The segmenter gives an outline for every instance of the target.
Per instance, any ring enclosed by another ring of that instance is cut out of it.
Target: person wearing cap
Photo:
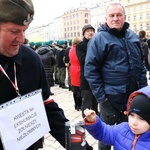
[[[39,57],[31,48],[24,45],[24,39],[25,31],[28,29],[29,25],[33,19],[34,13],[34,9],[33,4],[31,0],[0,0],[0,59],[0,104],[5,103],[17,97],[19,92],[21,96],[42,88],[42,97],[44,102],[47,115],[49,123],[51,129],[50,134],[65,148],[65,122],[69,120],[66,118],[62,109],[58,107],[57,103],[50,99],[50,89],[46,77],[43,65]],[[43,147],[42,138],[28,148],[28,150],[36,150]],[[0,150],[4,149],[0,139]],[[15,109],[20,109],[19,107]],[[16,74],[15,72],[16,69]]]
[[[68,89],[68,85],[67,87],[65,83],[66,75],[66,68],[64,59],[65,57],[65,53],[67,46],[67,41],[63,40],[59,40],[57,41],[56,54],[56,61],[57,69],[58,77],[59,87],[63,89]]]
[[[34,50],[35,52],[35,43],[31,41],[30,43],[29,41],[30,48]]]
[[[131,93],[143,87],[147,86],[146,68],[143,57],[143,52],[140,46],[140,41],[137,35],[133,31],[129,29],[129,23],[125,22],[126,20],[125,10],[124,6],[120,3],[116,2],[111,2],[106,9],[106,17],[105,15],[106,22],[99,27],[97,33],[89,42],[87,48],[87,52],[85,61],[84,74],[85,77],[88,82],[94,96],[99,104],[100,114],[101,119],[106,123],[111,125],[120,123],[127,120],[127,116],[123,113],[126,108],[128,98]],[[107,145],[104,143],[100,142],[98,146],[99,150],[110,150],[111,146]]]
[[[130,96],[128,100],[127,110],[125,114],[127,114],[128,118],[128,122],[124,122],[117,125],[108,125],[101,120],[96,114],[95,111],[87,109],[84,111],[85,115],[84,121],[85,125],[85,127],[88,131],[94,138],[110,145],[114,146],[114,150],[149,150],[150,148],[150,86],[146,86],[146,87],[140,89],[140,90],[133,92]]]
[[[87,81],[84,76],[84,69],[85,59],[87,51],[87,45],[90,39],[94,36],[95,30],[96,29],[89,24],[88,24],[84,26],[83,26],[82,30],[83,40],[76,45],[76,51],[77,57],[79,61],[80,65],[80,85],[82,100],[82,104],[81,108],[82,112],[82,116],[84,117],[84,113],[83,113],[86,108],[92,109],[96,111],[97,114],[98,112],[98,104],[91,90]]]
[[[23,44],[29,47],[30,46],[29,41],[26,37],[24,40],[24,43]]]

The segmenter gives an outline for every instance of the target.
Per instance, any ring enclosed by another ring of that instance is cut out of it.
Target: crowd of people
[[[150,114],[149,110],[150,104],[150,99],[148,81],[150,79],[150,63],[149,58],[150,42],[147,38],[146,31],[142,30],[137,36],[129,27],[129,23],[126,22],[126,18],[124,6],[119,3],[111,3],[106,9],[106,23],[100,26],[96,34],[95,28],[89,24],[83,26],[82,30],[83,40],[79,37],[75,37],[69,41],[63,40],[39,42],[33,42],[24,37],[24,32],[29,26],[34,16],[34,7],[31,0],[7,1],[0,1],[0,6],[1,10],[0,17],[0,63],[1,67],[0,72],[0,104],[6,103],[10,100],[15,98],[19,95],[24,95],[38,89],[42,89],[42,95],[49,125],[51,129],[50,134],[65,148],[65,122],[69,121],[66,117],[64,112],[50,96],[55,94],[51,87],[58,83],[60,88],[72,91],[74,100],[74,109],[81,112],[86,128],[95,139],[99,140],[98,147],[99,150],[110,150],[112,145],[117,150],[123,149],[130,150],[146,150],[150,149]],[[42,138],[29,147],[28,150],[34,150],[43,147],[43,138]],[[86,143],[86,150],[94,149]],[[7,11],[8,5],[13,10],[17,11]],[[68,76],[68,85],[66,85],[66,76]],[[4,149],[2,143],[0,143],[0,149]],[[149,77],[147,77],[147,72],[149,73]],[[124,140],[126,141],[124,145]]]

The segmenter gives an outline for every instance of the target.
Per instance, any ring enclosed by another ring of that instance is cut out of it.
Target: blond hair
[[[72,41],[72,45],[77,45],[81,40],[81,38],[77,37],[75,37]]]

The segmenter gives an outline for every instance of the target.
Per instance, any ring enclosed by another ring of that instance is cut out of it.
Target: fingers
[[[95,113],[95,111],[89,109],[85,109],[84,112],[85,116],[94,115]]]

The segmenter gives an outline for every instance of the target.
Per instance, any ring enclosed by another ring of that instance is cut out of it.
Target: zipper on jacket
[[[133,142],[132,143],[132,149],[130,150],[134,150],[135,148],[135,146],[139,137],[140,137],[140,135],[136,135]]]

